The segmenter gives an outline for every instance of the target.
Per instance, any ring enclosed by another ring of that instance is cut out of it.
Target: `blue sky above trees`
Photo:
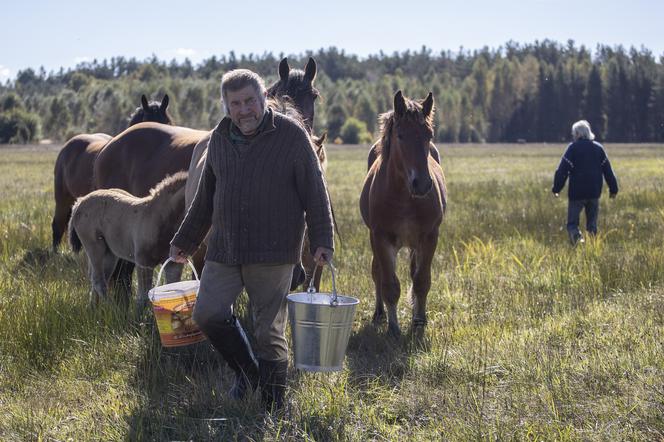
[[[0,81],[13,78],[20,69],[45,67],[47,71],[73,67],[79,62],[121,56],[145,59],[153,54],[164,60],[189,58],[194,64],[213,55],[255,53],[296,54],[333,46],[359,56],[405,50],[418,50],[424,45],[436,52],[441,50],[476,49],[486,46],[496,48],[511,40],[522,44],[549,39],[564,43],[570,39],[593,50],[597,44],[647,47],[657,56],[664,55],[664,1],[584,0],[501,0],[362,1],[340,0],[321,2],[288,0],[244,2],[228,1],[210,2],[201,0],[146,2],[119,0],[111,2],[27,0],[4,5],[0,30]]]

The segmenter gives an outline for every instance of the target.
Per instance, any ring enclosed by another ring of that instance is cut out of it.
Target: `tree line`
[[[587,118],[599,140],[614,142],[664,142],[664,57],[657,58],[650,50],[599,45],[593,51],[569,41],[565,44],[546,40],[525,44],[510,42],[496,49],[445,51],[434,53],[430,48],[386,54],[382,52],[362,58],[334,47],[289,57],[290,66],[302,68],[310,55],[318,62],[318,75],[315,83],[323,98],[317,103],[315,127],[317,132],[328,130],[329,139],[347,143],[370,142],[376,135],[378,114],[391,109],[394,94],[399,88],[410,98],[423,98],[432,90],[436,101],[436,142],[562,142],[569,139],[570,125],[577,120]],[[15,79],[0,86],[0,142],[29,142],[42,138],[62,141],[78,133],[102,132],[114,135],[126,128],[129,116],[140,103],[141,93],[158,100],[167,92],[171,98],[170,111],[177,125],[203,129],[213,128],[222,116],[219,87],[221,76],[230,69],[244,67],[260,73],[269,84],[277,79],[277,66],[284,54],[240,55],[231,52],[227,55],[213,56],[195,66],[191,62],[163,61],[154,56],[143,61],[122,57],[82,63],[71,69],[48,73],[42,68],[36,71],[30,68],[20,71]]]

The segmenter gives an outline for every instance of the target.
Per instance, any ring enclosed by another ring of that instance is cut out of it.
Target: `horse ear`
[[[290,68],[288,64],[287,58],[286,57],[281,60],[281,61],[279,65],[279,76],[281,81],[283,82],[287,82],[289,76]]]
[[[405,115],[406,109],[406,105],[405,100],[401,91],[402,90],[398,90],[394,98],[394,110],[396,115],[400,117]]]
[[[161,102],[160,109],[162,112],[165,111],[168,106],[169,102],[169,98],[168,94],[165,94]]]
[[[309,57],[309,59],[306,65],[305,70],[305,77],[304,75],[305,80],[309,82],[309,83],[313,83],[314,80],[316,76],[317,70],[317,66],[315,60],[311,57]]]
[[[425,99],[422,104],[424,116],[428,119],[431,114],[433,109],[434,102],[432,92],[429,92],[429,93]]]
[[[143,109],[147,111],[149,110],[149,106],[147,98],[145,94],[142,94],[141,98],[141,102]]]
[[[321,136],[311,135],[311,139],[313,143],[317,148],[317,150],[321,150],[319,149],[322,148],[327,137],[327,132],[324,132]]]

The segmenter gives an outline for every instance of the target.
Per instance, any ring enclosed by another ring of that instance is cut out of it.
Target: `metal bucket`
[[[322,372],[338,371],[342,369],[345,354],[352,327],[354,315],[359,299],[353,297],[337,295],[334,266],[328,263],[332,272],[333,293],[317,293],[313,285],[313,277],[307,292],[294,293],[287,296],[288,311],[294,350],[295,367],[303,371]]]

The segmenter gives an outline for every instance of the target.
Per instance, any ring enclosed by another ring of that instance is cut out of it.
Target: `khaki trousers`
[[[251,306],[255,343],[253,350],[257,358],[273,361],[288,359],[288,347],[285,335],[287,320],[286,296],[290,287],[294,264],[259,264],[229,265],[210,261],[206,261],[201,278],[199,290],[193,316],[194,320],[204,333],[217,323],[231,319],[233,314],[233,306],[243,288],[246,289]]]

